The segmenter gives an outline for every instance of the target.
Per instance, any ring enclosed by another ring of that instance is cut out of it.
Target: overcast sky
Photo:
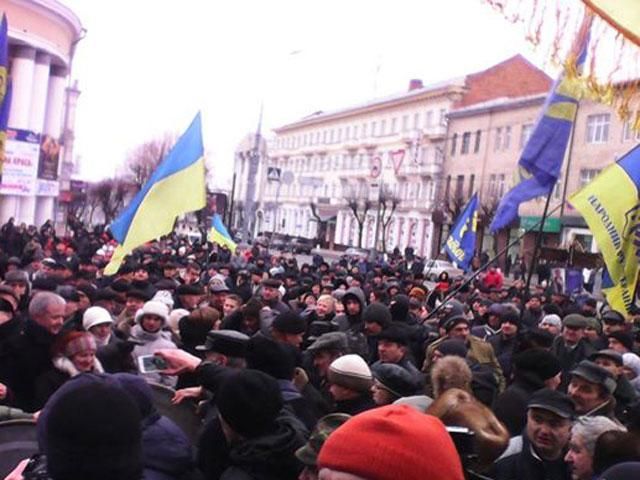
[[[136,145],[167,132],[182,132],[198,110],[202,110],[205,148],[208,152],[216,181],[222,187],[231,178],[234,148],[246,133],[255,131],[260,103],[264,100],[264,128],[268,130],[319,110],[328,111],[372,98],[406,90],[410,78],[420,78],[429,83],[484,69],[519,52],[541,67],[541,58],[524,42],[522,31],[508,23],[479,0],[428,1],[424,0],[367,1],[351,0],[251,0],[220,1],[216,0],[114,0],[107,2],[62,0],[77,13],[87,31],[86,38],[80,42],[73,66],[73,76],[78,79],[81,92],[76,125],[76,154],[81,157],[81,176],[90,180],[111,176]]]

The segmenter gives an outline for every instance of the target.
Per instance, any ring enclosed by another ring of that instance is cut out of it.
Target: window
[[[587,120],[586,143],[604,143],[608,141],[610,118],[610,114],[598,114],[594,115],[587,116]]]
[[[329,143],[333,143],[334,141],[334,133],[335,133],[333,129],[331,131],[330,129],[329,138]]]
[[[508,150],[510,146],[511,136],[511,128],[510,126],[506,126],[504,130],[503,146],[503,150]]]
[[[580,187],[583,187],[589,183],[599,174],[600,170],[598,169],[581,169],[580,172]]]
[[[622,142],[625,142],[635,140],[640,140],[640,130],[636,131],[635,132],[633,128],[635,121],[630,119],[624,123],[623,127]]]
[[[322,143],[325,144],[327,143],[327,134],[328,134],[327,130],[324,130],[323,132]]]
[[[427,111],[425,115],[425,127],[431,127],[433,124],[433,111]]]
[[[402,131],[405,132],[408,130],[409,126],[409,117],[408,115],[404,115],[402,118]]]
[[[373,121],[372,123],[371,121],[371,136],[374,137],[377,135],[377,122]]]
[[[454,133],[451,143],[451,150],[450,154],[451,156],[455,156],[456,149],[457,145],[457,137],[458,137],[457,133]]]
[[[472,196],[474,192],[475,174],[471,174],[470,176],[469,189],[468,196],[470,197]]]
[[[356,140],[358,139],[358,127],[357,125],[353,127],[353,139]]]
[[[446,109],[440,109],[439,114],[439,124],[442,126],[446,126],[447,124],[447,120],[446,115],[447,117],[447,113]]]
[[[495,138],[494,151],[498,151],[502,149],[503,139],[503,131],[502,127],[497,127],[496,130]]]
[[[348,127],[345,127],[345,141],[346,141],[350,139],[351,129],[350,131],[350,126],[346,126]]]
[[[342,130],[340,127],[338,130],[337,128],[337,133],[336,142],[340,142],[342,138]]]
[[[471,132],[464,132],[462,138],[461,152],[460,152],[462,155],[470,153],[469,152],[471,136]]]
[[[523,149],[526,145],[533,131],[534,124],[526,124],[522,126],[522,128],[520,142],[520,148]]]
[[[367,136],[367,125],[368,124],[364,123],[362,125],[362,138],[366,138]]]
[[[397,120],[395,117],[391,119],[390,130],[390,134],[392,134],[392,135],[396,133]]]
[[[380,124],[380,136],[382,136],[386,135],[386,120],[382,120]]]
[[[413,128],[415,129],[419,128],[420,124],[420,115],[419,113],[415,113],[414,116],[413,124]]]
[[[464,175],[458,175],[456,179],[455,194],[455,198],[460,200],[463,196],[464,182]]]
[[[489,179],[488,190],[489,196],[493,197],[500,198],[504,195],[505,187],[505,174],[491,174]]]
[[[480,149],[481,139],[481,131],[479,130],[477,130],[475,134],[474,153],[478,153]]]
[[[561,193],[561,180],[559,179],[556,183],[554,187],[553,196],[556,200],[560,199]],[[559,178],[562,178],[562,174],[561,177]]]

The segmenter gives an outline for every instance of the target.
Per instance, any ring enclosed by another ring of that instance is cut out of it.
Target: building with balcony
[[[76,45],[84,33],[79,19],[71,10],[56,0],[0,0],[0,11],[6,14],[8,21],[9,53],[9,76],[12,80],[13,92],[8,127],[5,162],[0,183],[0,222],[5,222],[12,216],[18,222],[40,225],[48,219],[54,219],[55,204],[60,192],[61,163],[72,158],[72,125],[77,92],[76,87],[68,88],[68,76]]]

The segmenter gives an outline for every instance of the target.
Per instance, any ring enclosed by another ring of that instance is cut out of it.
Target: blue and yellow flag
[[[570,197],[571,204],[581,213],[594,236],[605,262],[607,274],[603,275],[603,290],[611,307],[616,310],[629,313],[635,301],[639,265],[640,241],[640,146],[637,146],[618,161],[607,168],[581,190]]]
[[[472,259],[475,253],[477,221],[478,198],[476,193],[471,198],[463,211],[459,216],[447,240],[444,248],[451,261],[464,270],[468,271]]]
[[[202,138],[200,113],[198,113],[187,130],[178,140],[173,148],[152,174],[129,205],[111,225],[111,232],[119,244],[110,262],[103,273],[110,275],[116,273],[125,256],[142,244],[170,233],[173,229],[176,218],[182,214],[203,208],[206,202],[204,152]]]
[[[12,85],[11,80],[9,80],[4,97],[0,106],[0,176],[2,173],[5,160],[5,151],[7,131],[12,98]]]
[[[579,79],[563,73],[556,81],[546,100],[541,114],[519,160],[519,173],[520,181],[502,198],[490,227],[492,233],[507,226],[517,218],[519,205],[524,202],[550,193],[559,178],[567,146],[571,136],[579,100],[582,96],[582,88]],[[575,64],[579,72],[586,60],[590,22],[585,21],[576,41],[573,51],[574,59],[569,59],[568,64]],[[589,14],[588,21],[592,18]]]
[[[221,217],[218,213],[214,213],[211,226],[208,237],[208,240],[221,246],[225,246],[232,252],[236,252],[237,244],[233,240],[226,227],[222,221]]]
[[[0,25],[0,103],[2,102],[6,93],[8,78],[8,25],[6,15],[3,13]]]

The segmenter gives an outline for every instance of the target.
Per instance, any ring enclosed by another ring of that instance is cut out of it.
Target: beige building
[[[61,190],[61,173],[67,173],[73,166],[60,167],[72,158],[72,132],[69,128],[74,120],[74,111],[78,90],[69,86],[69,71],[77,43],[82,37],[84,31],[79,19],[74,12],[57,0],[0,0],[0,12],[5,13],[8,20],[9,54],[9,73],[13,86],[13,93],[8,125],[7,159],[0,184],[0,222],[4,223],[12,216],[18,222],[40,225],[47,219],[54,219],[54,209]]]

